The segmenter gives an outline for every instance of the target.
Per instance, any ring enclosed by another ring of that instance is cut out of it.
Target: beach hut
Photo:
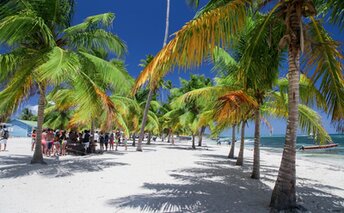
[[[11,138],[12,137],[29,137],[33,129],[37,127],[37,121],[31,121],[16,119],[14,119],[9,122],[11,125],[10,129],[9,129]]]

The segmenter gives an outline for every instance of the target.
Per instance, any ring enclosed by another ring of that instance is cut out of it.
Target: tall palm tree
[[[273,192],[270,206],[276,210],[296,208],[296,194],[295,185],[296,181],[295,162],[295,148],[298,118],[298,107],[299,91],[298,87],[300,68],[300,58],[301,50],[304,50],[305,68],[316,68],[312,79],[320,84],[320,90],[326,98],[328,107],[327,113],[331,114],[332,121],[341,124],[344,116],[344,98],[342,66],[340,61],[342,57],[338,45],[327,33],[319,21],[322,17],[315,17],[317,9],[322,7],[329,8],[331,4],[335,6],[335,10],[324,10],[324,17],[331,17],[334,23],[338,23],[342,29],[343,12],[344,5],[340,0],[322,1],[309,0],[305,1],[292,0],[288,1],[267,1],[237,0],[225,1],[210,1],[197,15],[193,20],[186,24],[164,48],[156,55],[154,59],[138,77],[135,88],[139,87],[148,79],[153,82],[160,78],[175,65],[182,67],[188,67],[200,65],[205,57],[210,56],[216,45],[230,46],[232,36],[242,29],[246,21],[247,7],[253,8],[257,5],[264,6],[269,3],[274,4],[254,37],[249,41],[251,54],[246,55],[246,65],[250,66],[252,55],[262,38],[266,28],[283,23],[284,35],[280,41],[280,48],[287,48],[289,69],[288,78],[290,82],[288,91],[289,105],[288,123],[287,127],[285,145],[278,177]],[[304,18],[309,19],[307,23],[303,22]],[[259,69],[255,75],[259,76]]]
[[[142,151],[142,142],[144,138],[144,131],[147,120],[148,113],[151,101],[155,91],[156,90],[158,85],[150,85],[150,88],[148,96],[146,103],[144,112],[142,120],[141,127],[139,135],[139,139],[137,147],[137,151]],[[163,44],[163,48],[166,44],[168,39],[169,29],[170,8],[170,0],[167,0],[166,18],[165,29],[164,39]],[[152,56],[149,60],[150,61],[147,60],[145,65],[146,67],[153,58]]]
[[[90,103],[95,97],[99,97],[110,117],[114,115],[114,106],[109,100],[102,86],[96,85],[94,79],[99,79],[103,82],[107,82],[110,78],[113,86],[122,83],[122,87],[130,87],[124,83],[126,78],[114,65],[90,54],[90,50],[96,47],[101,47],[122,56],[126,48],[122,41],[116,36],[107,31],[114,19],[114,14],[108,13],[89,17],[81,24],[70,27],[74,4],[73,0],[44,0],[38,1],[16,0],[14,1],[2,1],[0,7],[2,12],[0,16],[0,44],[6,44],[12,47],[11,52],[1,55],[1,79],[4,83],[4,76],[9,76],[6,87],[0,94],[2,101],[0,105],[1,113],[13,112],[17,108],[21,101],[29,95],[31,90],[37,88],[39,92],[37,140],[37,145],[31,163],[44,163],[40,145],[41,141],[42,126],[44,118],[44,110],[46,103],[45,96],[49,85],[59,85],[63,83],[72,84],[80,93],[80,105],[88,106],[91,114],[95,113],[98,109]]]

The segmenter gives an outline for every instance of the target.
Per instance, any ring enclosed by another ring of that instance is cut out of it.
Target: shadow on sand
[[[200,161],[195,162],[202,167],[172,171],[170,174],[179,184],[173,184],[145,183],[142,187],[153,192],[146,194],[138,194],[115,199],[108,200],[106,204],[112,206],[118,210],[126,208],[134,209],[145,212],[207,212],[211,213],[232,212],[270,212],[269,205],[272,189],[260,181],[249,179],[250,173],[247,166],[243,168],[235,166],[235,161],[231,161],[224,156],[207,154],[201,157]],[[344,212],[344,198],[332,195],[315,188],[309,184],[306,186],[298,187],[298,195],[301,197],[305,207],[312,212]],[[272,170],[272,168],[262,166],[262,170]],[[317,188],[327,187],[326,186],[317,184]]]
[[[97,172],[101,171],[106,168],[117,166],[124,166],[129,164],[119,162],[115,162],[113,158],[106,158],[96,159],[91,156],[85,156],[81,158],[74,158],[62,159],[58,161],[54,159],[44,159],[47,165],[35,164],[30,164],[31,156],[23,155],[13,155],[11,156],[0,156],[0,178],[15,178],[35,174],[39,174],[45,176],[60,177],[71,176],[75,173],[86,172]]]

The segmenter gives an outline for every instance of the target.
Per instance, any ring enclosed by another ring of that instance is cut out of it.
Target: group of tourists
[[[82,145],[84,153],[89,153],[94,152],[99,143],[99,150],[103,152],[104,151],[113,150],[118,151],[118,146],[122,141],[127,151],[127,139],[122,132],[118,130],[110,132],[96,131],[93,136],[89,130],[85,130],[82,132],[78,132],[74,130],[68,132],[64,130],[54,130],[49,128],[47,129],[43,129],[41,142],[42,148],[42,152],[46,157],[55,156],[65,156],[68,149],[68,145]],[[31,150],[33,151],[35,148],[37,136],[36,130],[33,130],[31,135],[32,141]]]

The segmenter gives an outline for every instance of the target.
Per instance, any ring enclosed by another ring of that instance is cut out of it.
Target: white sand
[[[190,150],[190,144],[184,143],[178,143],[174,146],[163,144],[155,144],[148,146],[144,146],[144,152],[140,153],[130,146],[127,152],[122,146],[118,152],[109,152],[103,155],[75,156],[61,157],[59,162],[52,158],[46,159],[47,165],[29,165],[32,154],[29,139],[10,139],[8,143],[9,152],[0,152],[0,212],[9,213],[69,212],[73,213],[84,212],[209,212],[269,212],[268,206],[281,157],[281,153],[261,152],[262,180],[260,181],[250,179],[252,159],[252,150],[245,149],[245,167],[236,167],[234,161],[226,158],[230,147],[224,145],[203,147],[196,150]],[[311,212],[344,212],[344,166],[341,161],[332,161],[306,157],[297,157],[297,189],[299,197],[299,202]]]

